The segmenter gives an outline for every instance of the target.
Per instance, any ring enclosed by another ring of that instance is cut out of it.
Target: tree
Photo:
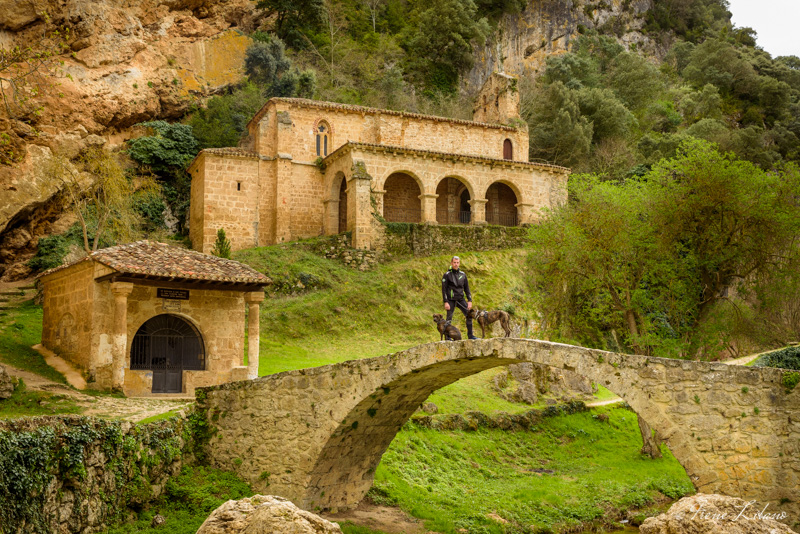
[[[192,132],[199,144],[200,148],[223,147],[236,146],[245,130],[248,123],[265,102],[265,98],[261,90],[254,83],[247,83],[228,94],[212,97],[207,103],[206,107],[197,109],[191,116],[189,124],[192,128]]]
[[[275,31],[279,38],[293,46],[303,46],[302,36],[304,31],[313,30],[321,23],[323,12],[323,0],[258,0],[256,7],[265,11],[267,15],[276,15],[275,26]]]
[[[427,8],[419,14],[417,28],[407,45],[409,51],[413,57],[412,68],[429,89],[436,91],[454,91],[460,74],[471,68],[474,63],[473,42],[482,46],[490,30],[487,19],[477,17],[477,9],[473,0],[432,0]]]
[[[26,45],[7,48],[0,46],[0,92],[8,117],[16,117],[38,112],[40,108],[30,105],[33,99],[40,95],[44,90],[53,86],[47,79],[58,63],[57,57],[69,49],[67,42],[70,37],[69,27],[48,32],[44,32],[32,43]],[[50,19],[44,13],[45,27]]]
[[[99,148],[92,148],[84,152],[74,164],[62,155],[54,156],[44,170],[44,181],[47,185],[55,184],[67,200],[79,222],[82,232],[84,250],[87,254],[98,249],[102,243],[109,241],[127,241],[134,237],[141,222],[141,217],[134,204],[134,194],[138,191],[142,192],[158,190],[156,184],[150,179],[143,180],[137,188],[127,175],[118,155]]]
[[[373,32],[376,32],[377,17],[379,13],[381,8],[386,2],[386,0],[362,0],[364,4],[367,8],[369,12]]]
[[[561,165],[573,165],[582,160],[589,152],[593,129],[592,125],[580,112],[580,106],[576,93],[569,90],[562,82],[556,82],[549,85],[521,89],[521,114],[528,124],[530,132],[530,157]]]
[[[226,233],[223,228],[219,228],[217,234],[215,243],[213,248],[211,254],[218,257],[230,259],[231,249],[231,244],[230,240],[226,237]]]
[[[624,343],[635,353],[690,356],[708,354],[709,348],[717,346],[726,332],[707,328],[724,302],[736,309],[747,305],[740,296],[764,286],[779,273],[783,273],[798,260],[797,236],[800,232],[800,210],[796,209],[800,191],[800,170],[794,165],[779,171],[767,172],[732,155],[720,153],[713,144],[691,138],[682,144],[674,158],[657,163],[645,177],[620,183],[604,182],[592,175],[577,175],[571,178],[569,204],[553,211],[531,231],[532,250],[529,259],[531,283],[549,332],[556,336],[602,347],[606,334],[622,330]]]

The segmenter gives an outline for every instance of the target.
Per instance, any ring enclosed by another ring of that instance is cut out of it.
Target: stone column
[[[372,216],[371,193],[370,189],[372,178],[367,172],[365,164],[361,161],[355,161],[352,167],[352,174],[348,181],[347,195],[348,205],[348,229],[352,231],[352,248],[370,249],[372,244]]]
[[[113,282],[110,287],[115,299],[113,331],[112,334],[112,389],[122,391],[124,383],[127,342],[127,299],[133,289],[133,284],[126,282]]]
[[[333,235],[338,233],[339,217],[339,210],[340,200],[327,199],[323,200],[324,210],[324,235]]]
[[[263,291],[256,291],[254,292],[249,292],[245,294],[245,300],[248,304],[248,379],[252,380],[258,377],[259,353],[260,355],[259,344],[259,337],[260,324],[259,320],[260,312],[260,303],[264,300],[265,296]]]
[[[421,222],[425,224],[437,224],[436,201],[440,195],[437,194],[421,194],[419,197],[421,201],[422,212],[421,215]]]
[[[471,208],[471,225],[487,225],[485,214],[486,210],[486,205],[489,199],[475,199],[469,201]]]
[[[524,224],[528,224],[536,222],[539,218],[536,210],[536,205],[529,203],[518,203],[514,205],[517,209],[517,225],[519,226]]]

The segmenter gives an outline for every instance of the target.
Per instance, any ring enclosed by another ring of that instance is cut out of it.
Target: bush
[[[39,239],[37,252],[33,258],[27,262],[28,266],[37,271],[43,271],[60,266],[64,258],[68,252],[69,247],[67,239],[61,235],[54,235],[45,237]]]
[[[766,354],[757,359],[752,365],[756,367],[772,367],[795,370],[800,370],[800,346],[796,346],[787,348]]]

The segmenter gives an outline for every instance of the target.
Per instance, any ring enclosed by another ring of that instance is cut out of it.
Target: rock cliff
[[[479,89],[491,73],[497,71],[519,77],[536,75],[542,70],[548,56],[567,52],[577,37],[587,29],[596,29],[606,34],[613,35],[628,47],[633,45],[651,55],[662,56],[665,52],[662,46],[645,35],[641,30],[645,24],[644,15],[652,7],[654,0],[530,0],[526,8],[519,14],[510,14],[503,17],[493,37],[478,54],[475,66],[466,78],[465,83],[469,90]]]
[[[35,102],[42,107],[38,114],[16,109],[0,111],[0,136],[13,165],[0,165],[0,278],[18,278],[28,273],[21,262],[35,251],[37,237],[48,233],[62,212],[52,189],[41,187],[39,170],[55,149],[73,155],[89,145],[117,145],[131,136],[130,127],[142,121],[179,118],[195,102],[241,79],[244,52],[251,40],[243,33],[252,31],[261,22],[254,3],[246,0],[0,0],[0,46],[7,50],[17,46],[35,48],[56,29],[62,30],[67,48],[50,70],[45,85],[50,87]]]

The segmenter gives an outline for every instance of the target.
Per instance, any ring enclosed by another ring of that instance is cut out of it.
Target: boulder
[[[249,498],[228,501],[212,512],[197,532],[197,534],[232,534],[236,533],[257,534],[342,534],[339,526],[305,510],[301,510],[288,500],[281,497],[273,496],[256,495]]]
[[[0,366],[0,400],[10,398],[14,390],[14,386],[11,378],[3,366]]]
[[[698,494],[682,498],[665,513],[655,517],[648,518],[640,527],[640,534],[797,534],[786,525],[775,519],[787,519],[786,513],[779,510],[775,505],[754,501],[747,501],[737,498],[714,494]]]

